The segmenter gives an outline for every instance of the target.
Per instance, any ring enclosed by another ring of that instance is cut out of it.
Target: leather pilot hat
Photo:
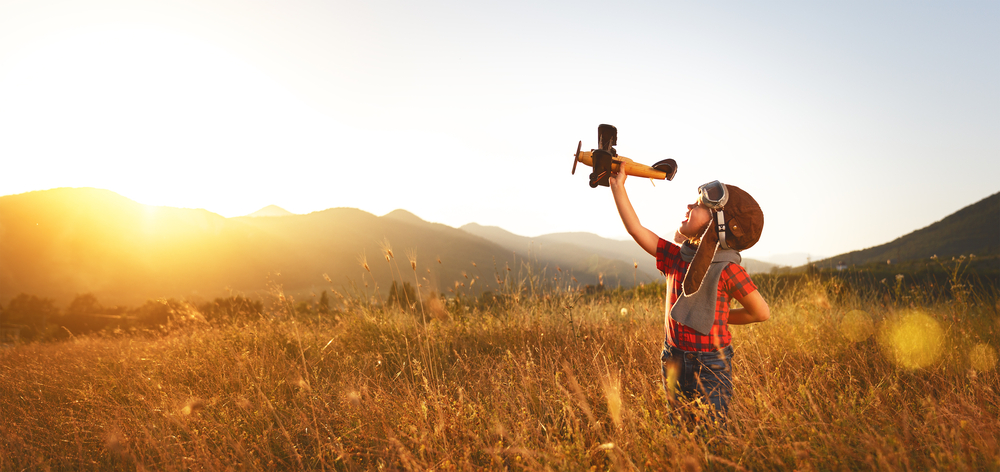
[[[733,185],[724,185],[725,195],[718,197],[719,203],[703,202],[713,212],[712,219],[702,235],[700,244],[684,278],[683,290],[686,295],[692,295],[699,290],[720,245],[720,239],[724,241],[723,247],[739,251],[745,250],[755,245],[761,236],[764,220],[762,210],[754,198],[747,192]],[[711,183],[699,189],[704,198],[706,194],[702,189]]]

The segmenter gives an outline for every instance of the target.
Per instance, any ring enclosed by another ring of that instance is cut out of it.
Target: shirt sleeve
[[[664,239],[660,238],[657,243],[656,258],[656,265],[658,270],[665,274],[668,269],[672,267],[676,267],[681,263],[680,252],[680,247],[675,244],[669,242]]]
[[[720,278],[720,284],[725,292],[738,300],[758,289],[743,267],[734,263],[730,263],[724,270],[724,276]]]

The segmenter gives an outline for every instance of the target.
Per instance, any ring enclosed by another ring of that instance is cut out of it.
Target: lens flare
[[[928,315],[918,312],[912,312],[904,316],[888,328],[887,339],[889,351],[893,360],[902,367],[909,369],[918,369],[930,366],[939,358],[943,344],[943,332],[939,323]]]
[[[980,343],[972,347],[969,356],[970,366],[977,371],[984,372],[991,371],[996,367],[998,358],[996,350],[988,344]]]
[[[855,343],[867,340],[874,332],[874,323],[871,316],[866,312],[862,310],[852,310],[845,315],[841,320],[839,328],[843,336],[852,343]]]

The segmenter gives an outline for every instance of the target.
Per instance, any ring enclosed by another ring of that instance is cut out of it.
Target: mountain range
[[[228,218],[203,210],[142,205],[108,190],[85,188],[61,188],[0,197],[0,302],[22,293],[52,298],[62,305],[81,293],[94,293],[104,304],[134,305],[156,298],[208,299],[233,293],[251,295],[280,286],[284,292],[302,298],[332,289],[385,298],[393,281],[412,284],[422,291],[477,293],[498,288],[497,280],[532,273],[551,283],[626,286],[658,280],[654,259],[632,242],[607,239],[588,233],[558,233],[532,237],[519,236],[499,228],[471,223],[459,228],[428,222],[405,210],[396,210],[380,217],[354,208],[333,208],[299,216],[272,205],[244,217]],[[817,266],[829,265],[845,259],[853,263],[888,258],[926,257],[974,252],[979,255],[997,254],[1000,197],[998,193],[934,224],[885,245],[820,261]],[[773,265],[745,258],[744,265],[751,272],[768,271]]]
[[[552,251],[553,259],[528,248],[522,251],[458,228],[428,222],[402,209],[379,217],[353,208],[334,208],[297,216],[272,205],[245,217],[227,218],[204,210],[146,206],[107,190],[88,188],[61,188],[0,197],[0,302],[22,293],[48,297],[64,304],[80,293],[92,293],[106,304],[140,304],[148,299],[178,297],[209,299],[231,293],[254,294],[279,284],[285,293],[303,297],[330,289],[385,297],[393,280],[440,292],[496,290],[498,279],[533,273],[555,282],[586,284],[625,285],[652,280],[652,263],[640,274],[630,261],[614,260],[585,246]]]
[[[459,228],[487,239],[511,251],[523,254],[528,253],[539,259],[580,270],[619,274],[627,274],[634,269],[635,282],[646,282],[657,280],[660,275],[655,266],[655,259],[633,241],[626,241],[604,238],[592,233],[580,232],[553,233],[535,237],[528,237],[516,235],[496,226],[484,226],[474,223],[470,223]],[[769,271],[773,264],[746,258],[740,263],[751,273]]]

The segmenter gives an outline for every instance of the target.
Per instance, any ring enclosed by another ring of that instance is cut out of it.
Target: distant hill
[[[154,298],[180,297],[208,299],[228,294],[229,290],[249,295],[268,290],[268,279],[282,286],[285,292],[299,296],[335,288],[373,295],[376,281],[384,299],[393,280],[423,285],[421,290],[433,289],[446,293],[458,283],[475,291],[496,289],[495,270],[502,278],[507,265],[516,271],[527,257],[470,233],[441,224],[429,223],[401,209],[381,217],[352,208],[334,208],[304,215],[226,218],[208,211],[143,205],[110,191],[90,188],[62,188],[0,197],[0,300],[6,301],[22,292],[53,299],[64,305],[79,293],[94,293],[104,305],[137,305]],[[581,284],[597,283],[597,272],[572,272]],[[386,240],[391,246],[395,259],[387,263],[383,247]],[[535,268],[557,264],[537,259]],[[416,256],[416,272],[411,268],[408,256]],[[371,274],[361,265],[366,258]],[[326,282],[322,274],[328,274],[333,283]]]
[[[743,258],[741,264],[745,268],[748,273],[765,273],[770,272],[772,268],[776,267],[777,265],[772,263],[750,258]]]
[[[294,214],[282,208],[275,205],[269,205],[248,215],[245,216],[250,217],[276,217],[293,215]]]
[[[826,258],[825,256],[802,252],[797,252],[793,253],[788,253],[769,256],[765,258],[765,262],[777,266],[794,267],[806,265],[808,263],[813,260],[821,260]]]
[[[603,274],[606,285],[614,286],[620,283],[630,286],[635,275],[635,282],[647,283],[657,279],[658,272],[655,267],[655,259],[633,243],[611,240],[587,233],[566,233],[550,235],[533,238],[517,235],[495,226],[484,226],[474,223],[461,226],[460,229],[495,243],[509,250],[532,260],[547,261],[552,269],[571,269],[577,274],[585,274],[593,276]],[[633,260],[640,265],[637,270],[633,264]],[[608,242],[607,247],[600,242]],[[635,246],[634,250],[626,246]]]
[[[405,223],[421,225],[429,223],[406,210],[398,209],[382,216],[384,218]]]
[[[1000,255],[1000,193],[995,193],[946,217],[940,221],[905,235],[885,244],[828,258],[814,263],[819,268],[833,267],[841,261],[848,265],[861,265],[871,263],[902,262],[929,258],[934,255],[944,258],[973,254],[980,256]]]
[[[630,263],[635,259],[643,269],[643,261],[649,259],[648,272],[659,275],[655,267],[655,258],[649,255],[632,240],[624,241],[604,238],[592,233],[580,232],[573,232],[569,233],[554,233],[540,236],[534,239],[544,242],[557,243],[567,243],[586,248],[599,254],[603,257],[625,261]],[[775,265],[754,259],[744,258],[741,264],[749,273],[767,272]]]
[[[605,238],[592,233],[580,232],[554,233],[531,238],[517,235],[497,227],[483,226],[471,223],[459,228],[494,242],[509,249],[521,252],[531,249],[539,252],[542,257],[561,261],[571,267],[575,259],[578,263],[582,254],[588,257],[597,256],[616,275],[627,278],[632,276],[633,262],[638,263],[638,270],[649,279],[639,277],[639,281],[657,280],[660,274],[655,266],[655,258],[647,253],[633,241],[623,241]],[[767,272],[775,265],[752,259],[744,259],[742,264],[750,273]],[[619,272],[621,268],[612,263],[614,261],[624,262],[627,270],[623,273]]]

